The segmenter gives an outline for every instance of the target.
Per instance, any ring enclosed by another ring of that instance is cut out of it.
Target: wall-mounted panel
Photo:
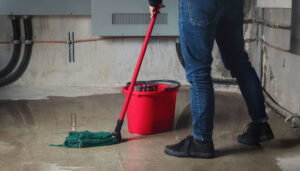
[[[296,54],[299,55],[300,55],[300,0],[295,0],[293,1],[292,16],[292,43],[291,51]]]
[[[145,0],[92,0],[92,30],[93,36],[144,36],[146,32],[150,18],[148,2]],[[177,24],[178,20],[178,13],[177,6],[178,1],[165,0],[164,3],[167,7],[161,10],[161,14],[159,14],[152,35],[159,36],[178,36],[178,28]]]
[[[91,4],[90,0],[0,0],[0,15],[90,15],[91,11]]]
[[[291,8],[292,6],[292,0],[257,0],[257,7],[266,8]]]

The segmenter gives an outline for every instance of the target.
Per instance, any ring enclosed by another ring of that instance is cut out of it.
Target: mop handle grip
[[[131,82],[130,86],[129,87],[128,95],[127,95],[120,115],[119,120],[123,121],[125,116],[126,111],[131,98],[132,93],[134,88],[135,83],[138,76],[141,65],[147,48],[149,40],[150,37],[155,23],[157,17],[158,11],[156,11],[152,17],[149,25],[148,28],[141,51],[139,57]]]

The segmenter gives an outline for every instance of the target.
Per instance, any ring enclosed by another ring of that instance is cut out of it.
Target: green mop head
[[[61,146],[71,148],[80,148],[89,147],[102,146],[109,145],[113,144],[120,143],[121,137],[120,133],[115,133],[117,132],[112,133],[108,132],[91,132],[87,131],[79,132],[75,132],[71,131],[73,132],[69,132],[69,134],[66,138],[65,142],[63,144],[59,144],[55,145],[56,144],[52,144],[49,146]]]

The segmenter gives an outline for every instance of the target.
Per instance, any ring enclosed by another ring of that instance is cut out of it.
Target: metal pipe
[[[13,52],[11,57],[9,61],[6,66],[2,69],[1,68],[0,75],[0,79],[1,79],[9,75],[15,68],[18,63],[20,57],[21,47],[21,43],[20,38],[21,40],[21,34],[20,21],[19,17],[12,16],[11,20],[12,24],[13,36],[13,42],[12,40],[13,46]]]
[[[280,116],[284,118],[286,123],[287,123],[293,127],[299,128],[300,126],[300,116],[292,113],[293,112],[290,112],[276,103],[268,93],[264,90],[263,92],[265,99],[266,104],[272,109]]]
[[[262,45],[263,41],[262,43],[263,31],[263,25],[260,23],[259,22],[258,29],[258,49],[257,53],[258,57],[257,62],[257,74],[259,79],[262,80],[262,52],[263,54],[262,49]],[[264,18],[264,9],[262,8],[260,8],[258,9],[259,17],[260,20]]]
[[[69,53],[69,62],[75,62],[74,51],[74,32],[69,32],[68,35],[69,40],[68,38]]]
[[[24,20],[25,39],[24,42],[25,45],[23,57],[19,65],[15,71],[6,77],[2,79],[0,79],[0,87],[2,87],[8,85],[12,83],[21,77],[27,68],[28,65],[31,57],[32,47],[33,46],[32,41],[33,36],[32,31],[32,27],[31,18],[26,16],[25,15]]]

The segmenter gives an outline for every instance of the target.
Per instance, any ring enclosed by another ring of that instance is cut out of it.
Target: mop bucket
[[[136,81],[133,92],[127,109],[127,113],[128,129],[130,133],[145,135],[163,132],[168,131],[173,129],[173,125],[177,92],[179,91],[180,83],[176,81],[170,80],[154,80],[150,81]],[[130,83],[126,83],[128,85],[122,88],[122,92],[124,92],[126,97],[128,94],[128,90]]]

